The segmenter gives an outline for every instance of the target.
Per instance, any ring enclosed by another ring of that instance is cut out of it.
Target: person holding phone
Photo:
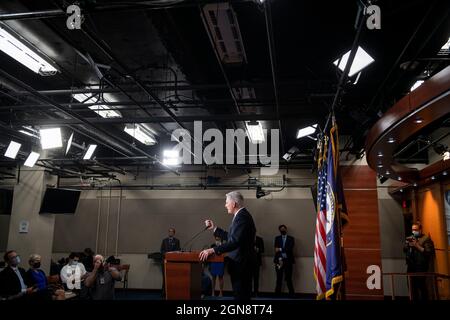
[[[121,281],[121,276],[119,271],[108,263],[106,263],[104,257],[100,255],[96,255],[94,258],[94,266],[93,271],[88,274],[85,280],[85,285],[89,288],[90,296],[93,300],[114,300],[115,296],[115,281]]]
[[[404,246],[404,251],[406,255],[407,273],[411,273],[432,272],[432,265],[434,253],[434,244],[430,237],[422,233],[422,227],[420,223],[414,223],[412,226],[412,235],[406,238]],[[426,276],[411,276],[411,291],[413,300],[428,300],[427,280]]]

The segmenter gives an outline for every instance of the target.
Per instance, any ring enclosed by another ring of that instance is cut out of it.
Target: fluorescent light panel
[[[265,141],[265,138],[263,129],[261,123],[258,121],[245,121],[246,125],[248,134],[250,140],[253,144],[257,144]]]
[[[36,163],[40,156],[40,154],[35,152],[31,152],[27,159],[26,160],[24,164],[25,166],[29,167],[33,167]]]
[[[88,108],[104,118],[120,118],[122,117],[121,113],[115,110],[111,110],[110,106],[104,105],[96,105],[94,106],[89,106]],[[94,97],[90,95],[83,93],[79,93],[77,94],[73,94],[73,98],[80,102],[85,103],[96,103],[97,99]]]
[[[31,49],[15,36],[0,26],[0,50],[2,51],[31,70],[36,73],[43,75],[44,74],[53,74],[57,72],[57,69],[48,62],[34,51]]]
[[[94,144],[90,144],[92,145],[89,145],[88,149],[85,154],[83,158],[83,160],[87,160],[91,159],[92,156],[97,147],[98,146]]]
[[[11,141],[4,155],[9,158],[14,159],[15,159],[21,147],[21,144],[14,141]]]
[[[48,129],[42,129],[40,130],[41,142],[42,149],[46,150],[47,149],[59,148],[62,147],[62,141],[61,132],[60,128],[52,128]]]
[[[163,153],[163,164],[170,166],[179,165],[181,161],[181,159],[179,156],[179,152],[174,150],[164,150]]]
[[[352,64],[349,71],[349,77],[350,77],[359,72],[363,69],[369,65],[374,62],[374,60],[363,48],[359,47],[358,48]],[[343,55],[339,63],[339,58],[332,63],[335,65],[343,72],[345,68],[351,51],[349,51]],[[339,65],[338,67],[338,61]]]
[[[299,129],[297,133],[297,139],[307,136],[308,136],[315,133],[317,128],[317,124],[316,124],[303,128]]]
[[[124,131],[135,138],[137,140],[146,145],[152,145],[156,144],[156,140],[155,139],[151,134],[148,129],[139,124],[129,124],[125,126]]]
[[[74,133],[72,133],[69,138],[68,142],[67,143],[65,155],[66,153],[66,156],[69,151],[71,147],[73,139]]]

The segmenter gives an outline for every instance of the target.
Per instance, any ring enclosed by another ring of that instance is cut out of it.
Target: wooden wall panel
[[[369,275],[366,272],[368,266],[373,265],[377,265],[381,267],[381,249],[378,206],[378,196],[376,186],[376,174],[367,166],[343,166],[341,169],[345,196],[350,223],[345,228],[343,234],[344,238],[343,240],[347,269],[345,274],[346,284],[346,298],[351,299],[366,300],[383,299],[384,297],[382,288],[371,290],[367,288],[366,282]]]

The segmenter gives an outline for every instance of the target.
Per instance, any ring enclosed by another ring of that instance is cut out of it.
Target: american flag
[[[314,257],[314,272],[316,280],[316,285],[317,299],[323,299],[325,295],[326,291],[326,226],[326,195],[327,173],[327,168],[326,161],[323,161],[320,170],[319,168],[318,183],[317,206],[318,210],[316,224]]]

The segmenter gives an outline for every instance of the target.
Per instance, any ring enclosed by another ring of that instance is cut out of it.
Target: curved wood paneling
[[[425,170],[420,171],[395,163],[393,156],[394,152],[399,146],[426,126],[428,126],[450,114],[450,66],[449,66],[425,82],[419,87],[396,103],[372,128],[369,133],[366,140],[366,155],[369,166],[379,174],[385,176],[407,182],[417,182],[422,179],[428,178],[429,172],[434,170]],[[442,162],[434,167],[439,168],[443,171],[450,168],[450,161],[440,161]],[[418,123],[417,119],[422,121]]]

